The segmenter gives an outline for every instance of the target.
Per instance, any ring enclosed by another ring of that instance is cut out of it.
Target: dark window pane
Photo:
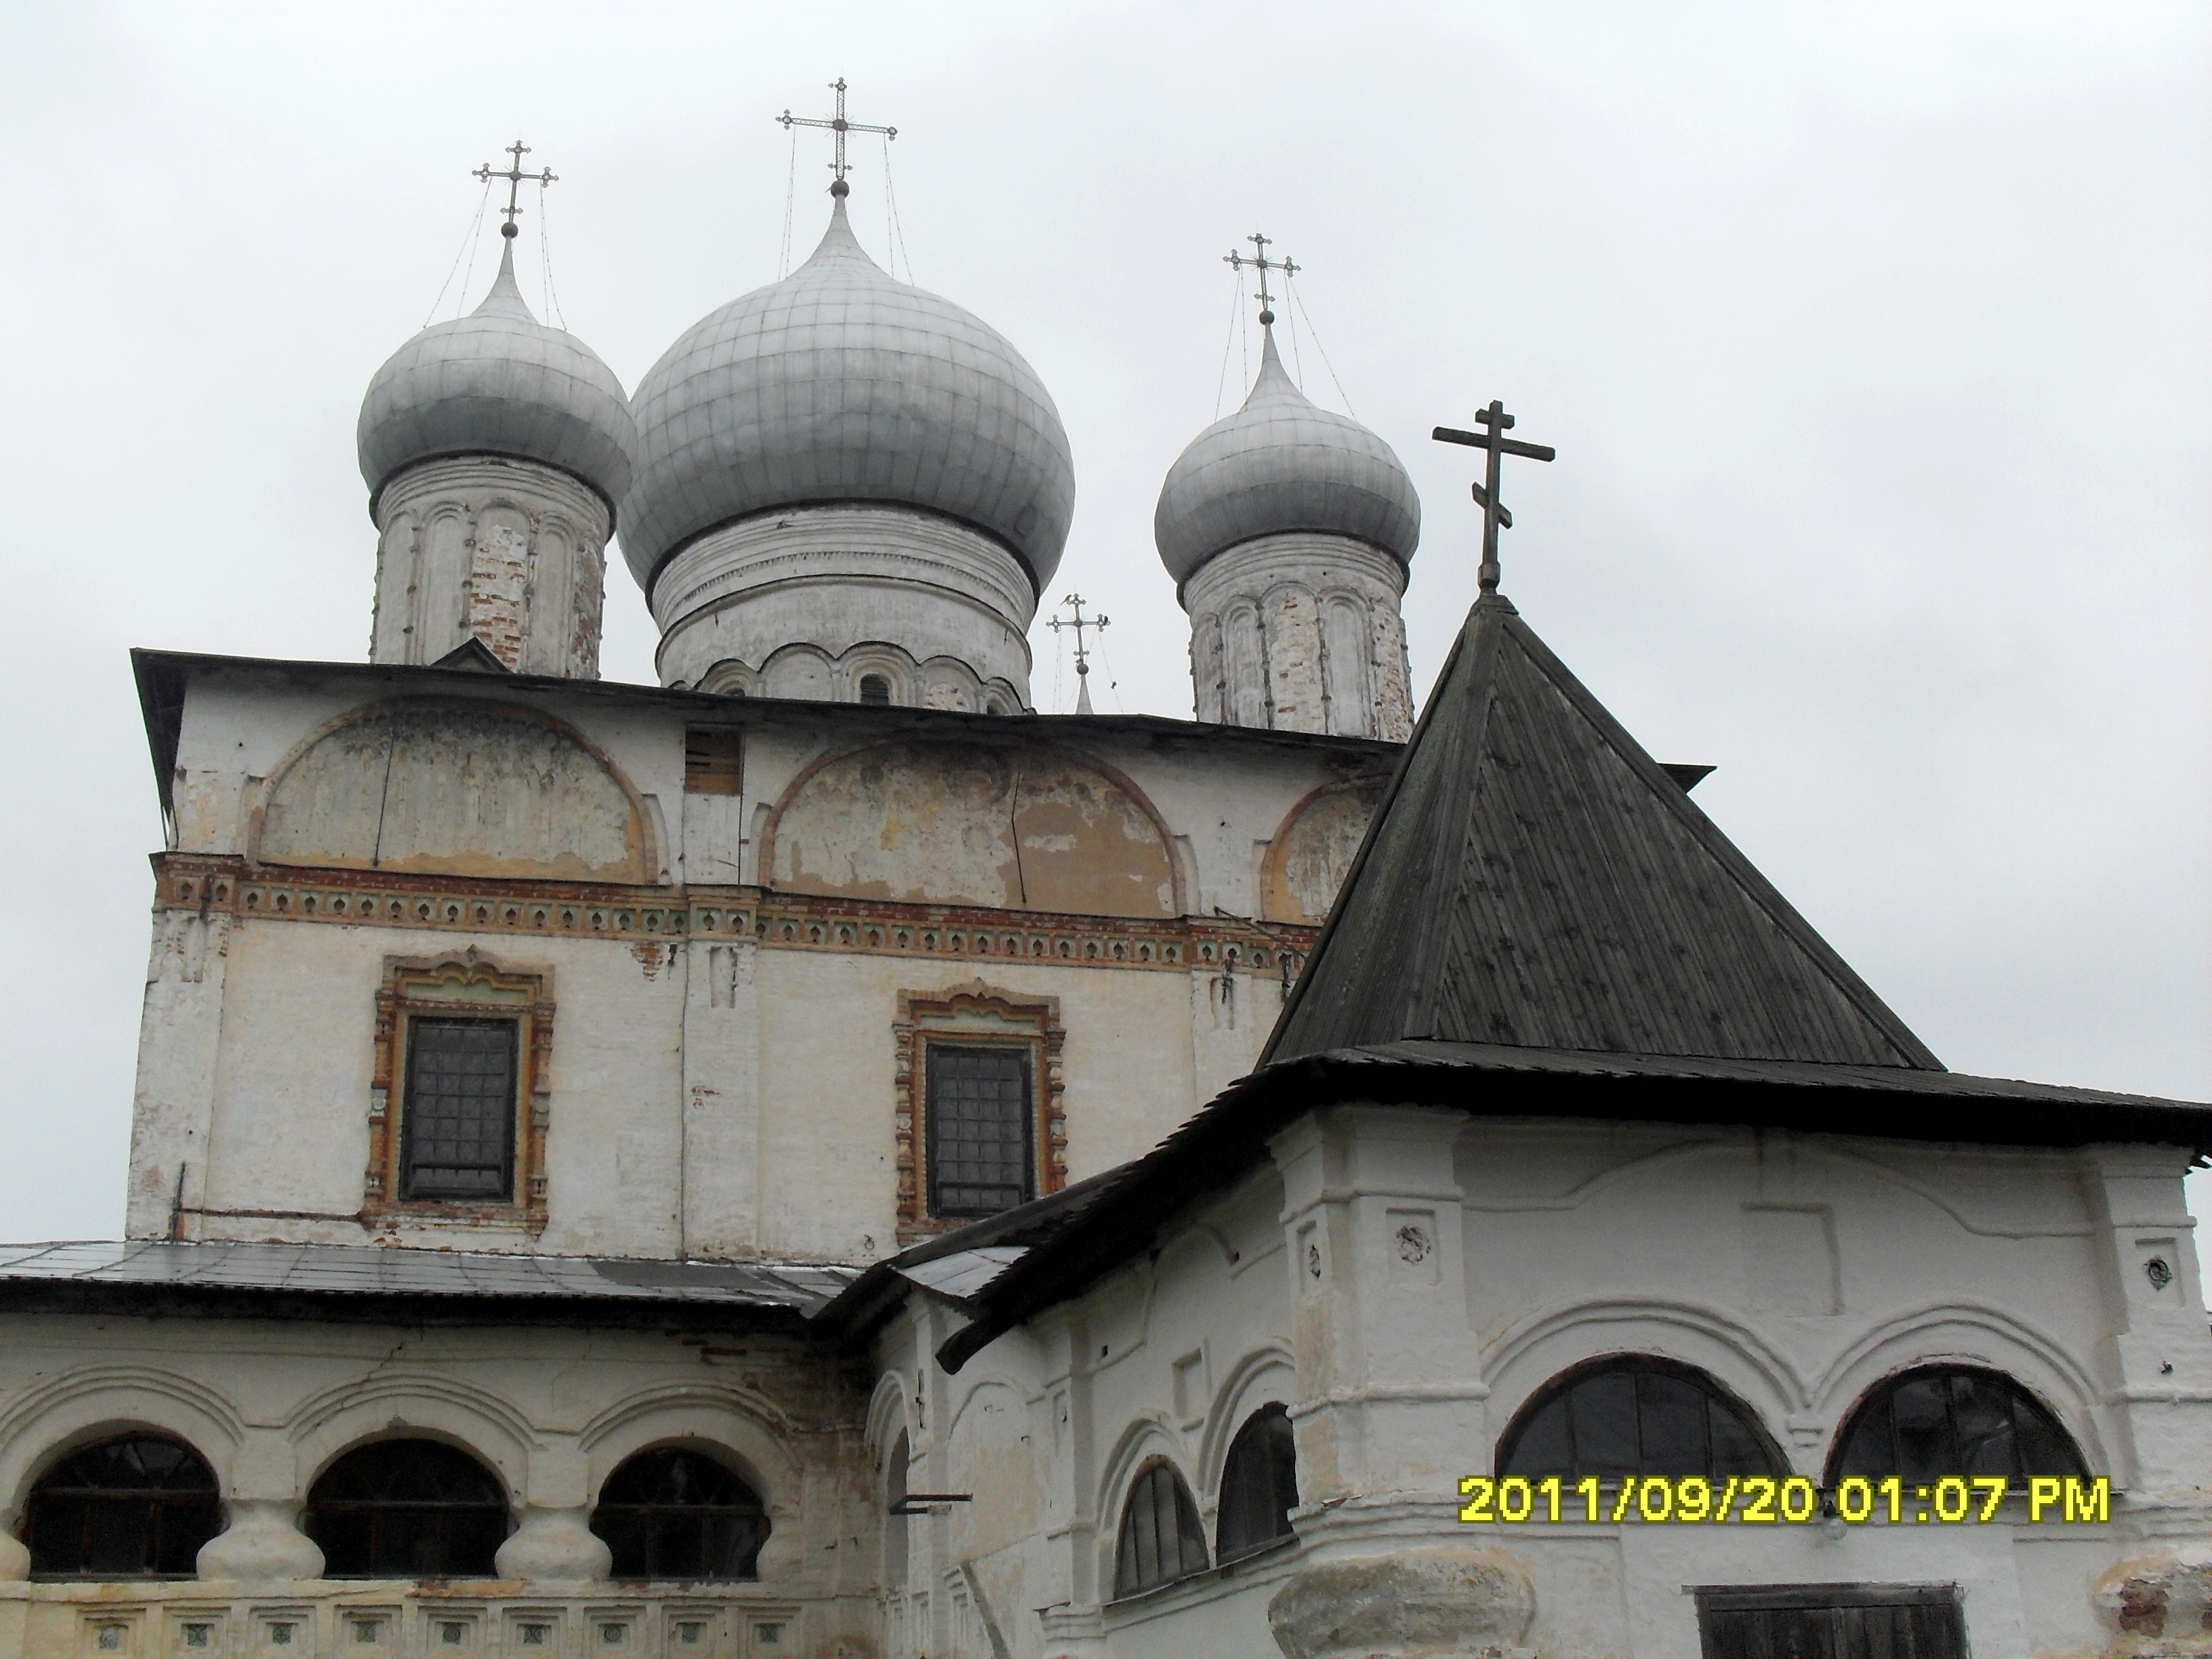
[[[1238,1431],[1224,1463],[1218,1522],[1217,1559],[1224,1562],[1294,1532],[1288,1512],[1297,1504],[1294,1431],[1282,1404],[1270,1404],[1254,1414]]]
[[[510,1196],[516,1109],[517,1023],[513,1020],[414,1018],[408,1020],[406,1077],[403,1115],[403,1198],[504,1200]]]
[[[589,1525],[608,1544],[613,1557],[612,1577],[634,1580],[750,1579],[757,1577],[757,1557],[769,1534],[769,1521],[759,1496],[738,1476],[712,1458],[684,1449],[663,1449],[641,1454],[626,1462],[606,1481]]]
[[[1640,1450],[1639,1473],[1671,1478],[1707,1474],[1711,1468],[1711,1453],[1706,1423],[1708,1395],[1693,1384],[1674,1375],[1646,1371],[1637,1376]]]
[[[1620,1370],[1589,1376],[1573,1389],[1569,1396],[1569,1409],[1577,1476],[1596,1475],[1606,1479],[1639,1473],[1634,1373]]]
[[[1206,1567],[1206,1547],[1194,1504],[1174,1469],[1162,1463],[1145,1471],[1133,1486],[1124,1510],[1117,1549],[1116,1595],[1128,1595],[1166,1583]]]
[[[1602,1363],[1553,1385],[1526,1408],[1499,1448],[1497,1466],[1500,1475],[1611,1480],[1636,1476],[1726,1478],[1780,1474],[1778,1464],[1754,1421],[1701,1374],[1669,1361],[1628,1358]]]
[[[440,1443],[396,1439],[362,1447],[335,1462],[312,1487],[303,1520],[304,1528],[325,1552],[326,1575],[332,1577],[488,1577],[495,1572],[494,1559],[508,1530],[505,1496],[495,1477],[467,1454]]]
[[[2016,1484],[2036,1475],[2083,1477],[2087,1468],[2069,1434],[2039,1401],[2001,1372],[1953,1366],[1909,1373],[1881,1384],[1854,1411],[1840,1436],[1833,1479],[1858,1476],[1875,1480],[1895,1476],[1910,1487],[1948,1478],[2003,1478]]]
[[[1521,1427],[1500,1474],[1537,1480],[1551,1476],[1572,1477],[1574,1463],[1569,1431],[1567,1395],[1563,1392],[1545,1401]]]
[[[1899,1385],[1892,1401],[1899,1468],[1894,1471],[1909,1485],[1932,1481],[1948,1473],[1959,1473],[1956,1449],[1952,1439],[1946,1391],[1941,1376],[1922,1376]]]
[[[1034,1197],[1034,1131],[1030,1097],[1030,1054],[1026,1047],[961,1048],[932,1042],[927,1047],[926,1115],[931,1213],[939,1216],[983,1216],[1013,1207]]]
[[[882,676],[871,674],[861,676],[859,684],[859,701],[865,705],[888,706],[891,700],[891,690],[889,680]]]
[[[127,1437],[86,1447],[61,1462],[34,1486],[27,1505],[25,1533],[33,1576],[52,1578],[109,1578],[191,1576],[199,1548],[222,1528],[213,1473],[198,1455],[179,1443],[149,1437]]]

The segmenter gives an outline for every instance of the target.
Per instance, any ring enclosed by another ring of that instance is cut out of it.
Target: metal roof
[[[623,550],[649,599],[657,570],[688,540],[720,524],[771,508],[842,501],[886,502],[930,509],[993,534],[1018,553],[1041,589],[1058,566],[1072,520],[1075,484],[1072,455],[1063,423],[1039,376],[1011,343],[962,307],[888,276],[860,246],[841,198],[817,252],[788,277],[729,302],[688,330],[645,375],[632,402],[641,437],[636,480],[623,505]]]
[[[781,1316],[794,1323],[817,1312],[860,1275],[860,1268],[842,1265],[735,1263],[437,1250],[361,1245],[324,1245],[235,1242],[125,1241],[0,1245],[0,1306],[54,1302],[58,1291],[69,1305],[164,1306],[204,1303],[227,1312],[284,1311],[325,1318],[350,1307],[362,1316],[387,1315],[400,1303],[470,1318],[535,1309],[570,1320],[632,1313],[696,1312]]]
[[[364,398],[356,434],[362,471],[374,497],[399,471],[417,462],[442,456],[484,453],[516,456],[558,468],[582,480],[613,506],[629,487],[638,437],[628,400],[614,373],[578,337],[539,322],[529,310],[514,281],[512,240],[506,242],[498,276],[483,302],[469,315],[427,328],[410,339],[377,371]]]
[[[1940,1069],[1941,1064],[1535,635],[1509,601],[1487,593],[1471,613],[1263,1057],[1263,1061],[1419,1038],[1561,1049]]]
[[[1781,1129],[1856,1139],[2058,1150],[2105,1143],[2161,1146],[2198,1155],[2212,1151],[2212,1104],[1902,1066],[1650,1055],[1421,1041],[1347,1049],[1279,1062],[1238,1081],[1146,1155],[1088,1182],[1081,1207],[1034,1232],[1029,1249],[983,1285],[963,1285],[961,1301],[976,1317],[940,1347],[939,1360],[954,1371],[999,1335],[1152,1246],[1162,1228],[1194,1200],[1229,1185],[1268,1156],[1268,1139],[1315,1109],[1347,1101],[1425,1106],[1503,1120],[1570,1119]],[[1023,1235],[1021,1210],[932,1242],[945,1253],[975,1248],[986,1224],[1001,1237]],[[835,1322],[860,1294],[859,1286],[826,1315]]]
[[[1265,332],[1261,368],[1244,404],[1195,438],[1170,469],[1155,510],[1155,541],[1160,557],[1179,587],[1218,554],[1260,536],[1299,531],[1342,535],[1379,546],[1404,566],[1419,547],[1420,503],[1409,474],[1387,442],[1356,421],[1313,404],[1291,380],[1281,365],[1270,327]]]

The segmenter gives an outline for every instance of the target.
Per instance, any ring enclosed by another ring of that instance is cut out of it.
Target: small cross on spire
[[[1502,401],[1495,399],[1474,418],[1486,430],[1477,434],[1439,426],[1432,430],[1433,440],[1474,447],[1486,451],[1486,482],[1473,485],[1473,498],[1484,508],[1485,519],[1479,586],[1481,593],[1495,593],[1499,586],[1498,531],[1513,526],[1513,517],[1500,499],[1501,459],[1506,454],[1548,463],[1556,458],[1556,449],[1504,438],[1504,433],[1516,425],[1515,418],[1505,411]]]
[[[518,203],[520,184],[526,180],[538,182],[542,188],[558,179],[549,167],[536,173],[526,173],[521,167],[521,157],[532,151],[519,137],[514,143],[505,149],[512,158],[509,168],[495,170],[487,161],[471,175],[487,183],[495,179],[504,179],[510,183],[510,200],[501,210],[504,219],[501,234],[505,238],[512,240],[520,234],[515,221],[520,210]]]
[[[1062,605],[1073,607],[1073,622],[1064,622],[1055,616],[1048,623],[1057,634],[1065,628],[1073,629],[1076,637],[1075,653],[1079,689],[1076,712],[1081,715],[1093,713],[1087,683],[1088,668],[1085,630],[1102,631],[1109,625],[1109,618],[1102,613],[1088,619],[1083,614],[1084,599],[1079,594],[1071,593],[1063,599]]]
[[[788,130],[799,126],[824,129],[834,132],[835,153],[831,164],[835,175],[830,194],[842,198],[850,191],[844,177],[847,170],[846,138],[848,132],[882,134],[887,140],[895,140],[898,133],[896,126],[864,125],[848,120],[846,112],[847,84],[842,76],[830,86],[836,95],[834,116],[825,118],[797,118],[787,109],[776,119]]]
[[[1244,256],[1234,249],[1223,260],[1239,270],[1249,264],[1258,270],[1261,310],[1259,319],[1263,326],[1272,325],[1275,319],[1268,282],[1268,272],[1279,270],[1286,277],[1295,275],[1299,269],[1287,256],[1279,259],[1271,259],[1265,252],[1273,240],[1255,231],[1245,239],[1255,245],[1255,256]]]

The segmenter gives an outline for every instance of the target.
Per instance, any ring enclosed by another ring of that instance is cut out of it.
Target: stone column
[[[562,1582],[604,1580],[612,1569],[610,1547],[587,1528],[592,1499],[586,1455],[573,1443],[538,1449],[532,1453],[517,1528],[499,1548],[494,1562],[501,1577]]]
[[[254,1430],[240,1449],[230,1468],[230,1490],[225,1494],[228,1526],[200,1549],[195,1566],[201,1579],[246,1581],[289,1581],[319,1579],[325,1570],[322,1551],[298,1529],[301,1501],[295,1451],[281,1431]]]

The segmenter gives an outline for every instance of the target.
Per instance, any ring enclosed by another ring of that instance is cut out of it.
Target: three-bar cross
[[[518,198],[520,184],[526,179],[539,183],[542,188],[558,179],[549,167],[534,173],[523,172],[520,164],[522,156],[532,152],[519,138],[505,149],[513,158],[508,169],[495,171],[487,161],[471,175],[488,183],[494,179],[505,179],[510,183],[510,202],[501,210],[504,218],[501,231],[502,237],[512,239],[520,234],[514,221],[520,211]]]
[[[831,164],[835,175],[831,193],[840,196],[847,194],[849,188],[846,184],[846,135],[850,132],[882,134],[887,140],[896,139],[897,130],[893,126],[868,125],[849,121],[846,113],[847,83],[841,77],[830,86],[836,95],[835,114],[830,118],[797,118],[787,109],[776,119],[788,130],[802,125],[831,131],[835,137],[835,156]]]
[[[1516,424],[1515,418],[1506,413],[1501,401],[1495,399],[1474,418],[1486,429],[1479,434],[1441,426],[1433,429],[1432,439],[1484,449],[1487,454],[1485,482],[1473,486],[1474,499],[1485,508],[1485,521],[1479,585],[1480,592],[1496,592],[1499,585],[1498,531],[1513,526],[1513,518],[1500,499],[1501,459],[1507,454],[1546,462],[1554,460],[1557,452],[1553,448],[1508,439],[1503,434]]]

